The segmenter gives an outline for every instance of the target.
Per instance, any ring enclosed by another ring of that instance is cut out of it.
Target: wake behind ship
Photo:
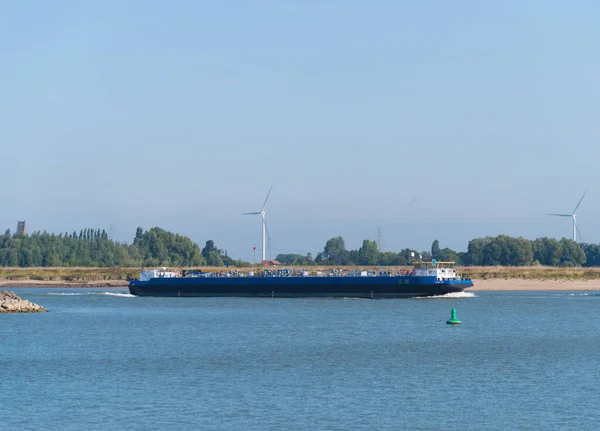
[[[383,298],[404,298],[434,296],[458,292],[473,286],[472,281],[457,274],[453,262],[432,262],[414,262],[414,270],[395,274],[361,271],[342,273],[338,271],[325,275],[319,272],[313,274],[306,271],[291,271],[286,269],[268,270],[258,276],[253,273],[244,274],[231,271],[225,272],[190,272],[179,273],[153,269],[141,271],[139,280],[132,280],[129,285],[130,294],[141,296],[172,297],[268,297],[289,298],[312,297]]]

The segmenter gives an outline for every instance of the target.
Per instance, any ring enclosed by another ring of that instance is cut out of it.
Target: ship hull
[[[154,278],[148,281],[131,280],[129,287],[130,293],[137,296],[172,297],[262,297],[293,298],[310,297],[384,298],[404,298],[434,296],[460,292],[474,284],[469,280],[455,280],[437,281],[435,277],[401,276],[381,276],[377,277],[227,277]]]

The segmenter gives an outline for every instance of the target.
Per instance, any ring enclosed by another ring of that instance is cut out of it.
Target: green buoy
[[[453,308],[451,310],[451,318],[445,323],[450,324],[461,324],[461,321],[457,319],[456,314],[456,310],[457,309]]]

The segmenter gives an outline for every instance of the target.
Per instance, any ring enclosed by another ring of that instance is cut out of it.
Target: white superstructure
[[[160,270],[152,269],[145,270],[141,270],[140,275],[140,281],[148,281],[153,278],[172,278],[180,276],[175,272],[168,272],[165,267]]]
[[[454,262],[437,262],[434,261],[430,262],[416,262],[413,264],[414,268],[414,276],[432,276],[436,277],[437,281],[452,280],[461,280],[460,274],[458,275],[454,266]]]

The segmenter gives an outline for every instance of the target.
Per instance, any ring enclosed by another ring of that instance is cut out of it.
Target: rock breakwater
[[[9,291],[3,290],[5,291],[0,291],[0,313],[17,313],[40,312],[45,312],[48,311],[41,306],[33,303],[27,300],[22,299],[14,293]]]

